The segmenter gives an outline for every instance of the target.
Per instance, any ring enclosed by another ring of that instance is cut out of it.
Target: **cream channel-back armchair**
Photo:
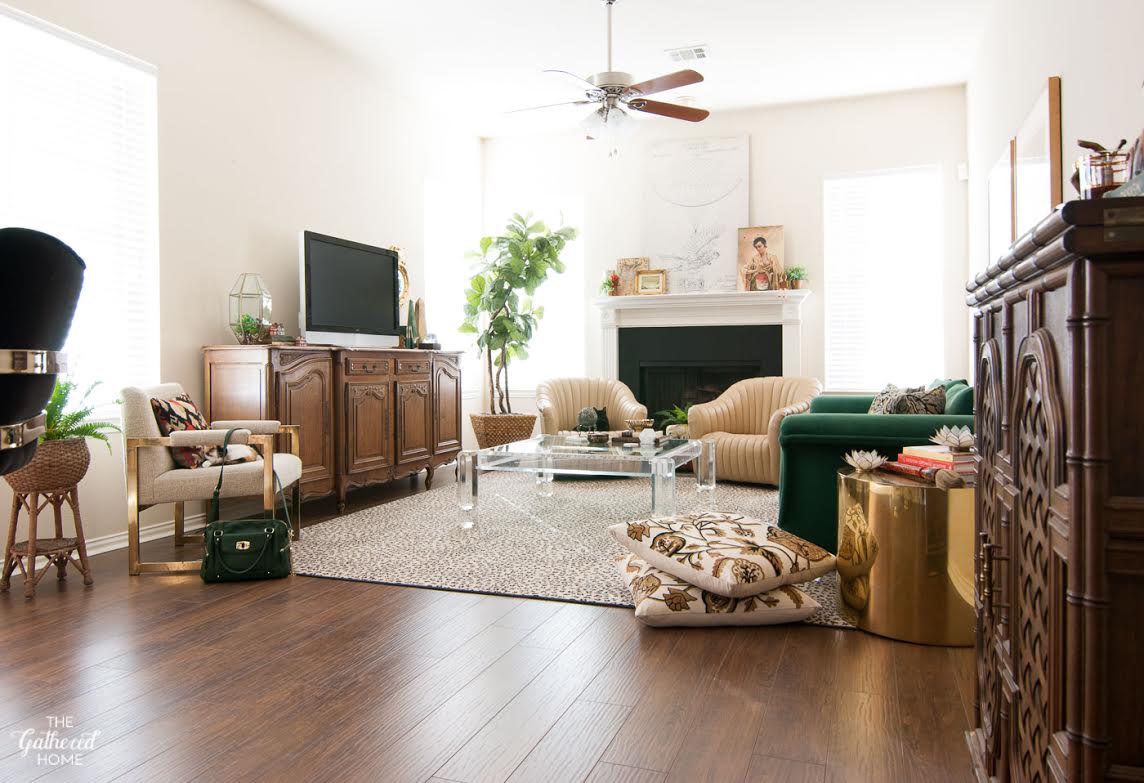
[[[299,457],[299,427],[272,421],[214,421],[207,430],[178,431],[162,436],[151,405],[151,399],[174,399],[185,392],[179,384],[170,383],[146,388],[129,387],[122,390],[122,413],[125,444],[128,512],[128,554],[130,574],[199,571],[200,561],[143,562],[140,553],[140,512],[153,505],[174,503],[175,544],[202,543],[202,536],[185,536],[184,504],[188,501],[208,501],[212,498],[221,467],[178,468],[170,453],[170,447],[221,446],[227,429],[237,429],[230,443],[257,446],[265,457],[254,461],[226,466],[220,497],[227,498],[262,495],[264,514],[273,516],[276,509],[276,473],[284,493],[292,487],[291,518],[294,540],[299,538],[301,516],[300,493],[301,461]],[[274,453],[275,441],[281,435],[289,440],[289,453]]]
[[[606,408],[611,430],[621,430],[626,428],[625,419],[647,419],[647,408],[638,402],[628,387],[618,380],[598,378],[555,378],[539,383],[536,390],[538,411],[541,417],[541,434],[557,434],[562,431],[574,430],[577,426],[577,415],[584,407]]]
[[[687,413],[690,438],[714,442],[716,450],[716,474],[719,479],[773,485],[778,485],[781,451],[778,440],[781,423],[785,416],[809,411],[810,401],[822,393],[822,384],[815,378],[789,377],[761,377],[736,382],[713,401],[692,406]]]

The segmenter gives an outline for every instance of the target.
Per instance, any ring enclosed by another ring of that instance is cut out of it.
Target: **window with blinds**
[[[153,67],[0,5],[0,206],[0,226],[22,226],[52,234],[71,246],[87,262],[84,285],[66,347],[71,378],[84,388],[96,381],[103,382],[90,399],[98,405],[110,405],[122,387],[159,381],[159,292],[157,182],[157,80]]]
[[[825,386],[828,391],[877,391],[890,382],[900,386],[924,384],[943,374],[942,248],[943,218],[941,169],[936,165],[831,177],[824,181],[824,246]]]

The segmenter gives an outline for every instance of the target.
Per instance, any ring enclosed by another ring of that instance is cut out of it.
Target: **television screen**
[[[386,335],[398,334],[399,310],[398,255],[393,251],[305,231],[304,237],[305,259],[305,299],[306,329],[312,331],[343,332]]]

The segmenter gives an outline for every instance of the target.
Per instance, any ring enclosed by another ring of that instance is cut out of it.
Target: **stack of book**
[[[932,482],[938,470],[950,470],[961,476],[969,486],[975,484],[977,468],[977,455],[973,452],[951,451],[949,447],[937,445],[906,446],[898,456],[897,461],[890,461],[883,464],[882,469]]]

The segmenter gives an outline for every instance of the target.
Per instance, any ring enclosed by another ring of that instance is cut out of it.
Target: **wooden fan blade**
[[[549,104],[523,108],[514,110],[506,111],[505,114],[510,114],[563,106],[584,105],[597,103],[592,100],[579,100],[577,101],[572,101]]]
[[[630,86],[629,90],[644,95],[648,95],[680,87],[702,82],[705,78],[695,70],[687,69],[648,80]]]
[[[557,74],[574,83],[582,89],[589,91],[596,91],[600,89],[591,82],[574,73],[557,69],[544,69],[542,73]]]
[[[707,118],[711,112],[707,110],[646,99],[639,98],[631,100],[628,104],[629,108],[639,111],[692,122],[699,122]]]

